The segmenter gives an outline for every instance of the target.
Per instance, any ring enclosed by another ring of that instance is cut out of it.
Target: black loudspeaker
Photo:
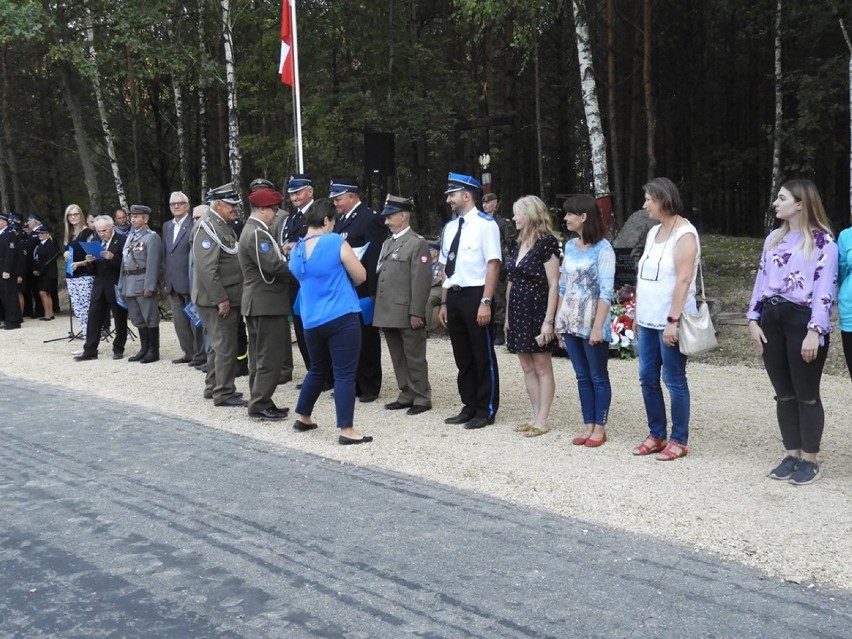
[[[377,172],[384,176],[390,176],[394,174],[394,137],[392,133],[374,132],[366,132],[364,135],[364,165],[367,172]]]

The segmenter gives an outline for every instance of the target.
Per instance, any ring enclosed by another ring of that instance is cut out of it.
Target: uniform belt
[[[484,285],[463,287],[459,285],[453,285],[448,288],[449,291],[458,292],[465,290],[482,289]]]
[[[136,268],[138,269],[125,270],[124,273],[126,275],[138,275],[146,273],[146,268]]]

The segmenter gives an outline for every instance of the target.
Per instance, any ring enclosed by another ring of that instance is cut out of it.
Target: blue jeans
[[[316,402],[332,368],[334,376],[334,396],[338,429],[352,427],[354,420],[354,408],[356,393],[355,376],[361,348],[361,329],[360,314],[350,313],[313,328],[304,330],[304,334],[311,361],[310,368],[304,380],[295,410],[296,415],[311,415]]]
[[[671,441],[683,445],[688,443],[690,408],[690,396],[686,373],[687,357],[680,353],[678,346],[668,346],[663,341],[663,330],[639,327],[638,347],[639,355],[640,380],[650,433],[652,437],[659,439],[667,439],[667,424],[665,403],[660,382],[662,368],[662,379],[668,389],[671,401]]]
[[[608,371],[609,344],[605,342],[593,346],[589,344],[588,338],[584,338],[564,333],[563,337],[566,351],[573,366],[576,375],[582,414],[584,424],[606,425],[612,397],[611,387]]]

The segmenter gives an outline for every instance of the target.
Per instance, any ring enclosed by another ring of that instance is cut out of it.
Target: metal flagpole
[[[298,48],[296,8],[296,0],[290,0],[292,39],[294,70],[294,107],[296,122],[296,149],[298,173],[304,173],[304,168],[302,134],[301,109]]]

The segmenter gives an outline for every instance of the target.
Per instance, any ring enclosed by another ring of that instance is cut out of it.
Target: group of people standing
[[[612,395],[608,364],[616,260],[594,197],[585,194],[568,198],[563,205],[565,228],[573,235],[562,246],[555,236],[550,211],[537,196],[524,196],[512,204],[512,224],[517,238],[506,255],[496,219],[479,209],[483,187],[471,176],[450,172],[445,197],[453,216],[441,232],[436,270],[429,243],[410,228],[411,200],[389,195],[380,213],[363,204],[354,178],[333,178],[328,198],[314,200],[310,174],[294,174],[286,185],[293,212],[281,209],[285,197],[263,178],[251,183],[251,213],[243,228],[237,223],[240,197],[231,183],[212,190],[190,217],[188,197],[177,191],[170,196],[173,219],[164,226],[162,239],[148,227],[150,208],[131,206],[127,235],[120,234],[109,216],[99,216],[89,230],[77,205],[65,212],[68,284],[74,314],[86,318],[86,344],[76,360],[94,359],[108,310],[116,320],[113,358],[123,358],[128,315],[139,332],[141,349],[132,359],[145,363],[159,360],[158,282],[164,278],[183,355],[174,364],[208,365],[204,396],[219,406],[244,406],[252,417],[279,421],[290,412],[271,401],[277,385],[293,379],[290,315],[307,372],[295,408],[294,430],[304,432],[318,428],[311,416],[320,393],[333,388],[340,445],[359,444],[373,440],[355,428],[354,403],[376,401],[382,384],[380,329],[384,331],[399,392],[384,408],[418,415],[433,408],[426,352],[427,309],[433,286],[440,287],[438,321],[447,328],[455,360],[460,410],[443,421],[477,430],[494,422],[500,403],[500,379],[494,347],[498,335],[519,359],[531,408],[530,418],[514,428],[526,438],[547,434],[555,387],[552,353],[564,347],[575,370],[583,425],[571,443],[591,449],[605,444]],[[831,330],[830,316],[840,278],[840,326],[848,364],[852,367],[852,228],[835,242],[816,187],[806,179],[784,183],[773,205],[781,225],[767,237],[747,315],[750,334],[760,350],[773,388],[785,457],[769,476],[803,486],[821,477],[817,459],[825,422],[819,387]],[[697,314],[696,279],[702,256],[698,230],[685,218],[678,188],[663,176],[644,184],[644,210],[654,222],[637,265],[636,308],[640,381],[649,435],[632,452],[669,462],[688,455],[690,393],[686,373],[687,356],[679,349],[679,326],[684,315]],[[247,330],[250,398],[245,400],[234,384],[242,322]],[[502,274],[506,276],[506,318],[494,330],[493,304]],[[667,413],[662,384],[667,388],[671,406]],[[0,215],[0,257],[5,228]]]

